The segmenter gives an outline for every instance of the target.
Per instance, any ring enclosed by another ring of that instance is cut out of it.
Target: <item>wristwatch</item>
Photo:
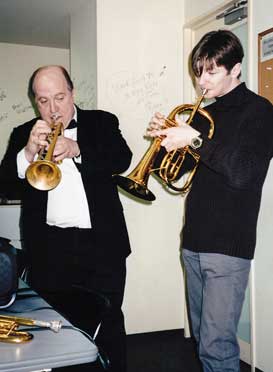
[[[191,141],[190,147],[195,150],[196,149],[200,148],[202,146],[203,140],[201,137],[194,137]]]

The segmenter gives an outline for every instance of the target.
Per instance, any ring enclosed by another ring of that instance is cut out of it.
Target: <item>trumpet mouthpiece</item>
[[[52,330],[57,333],[62,327],[62,322],[60,321],[55,320],[51,321],[46,321],[34,320],[34,325],[42,327],[50,328]]]
[[[51,119],[54,121],[58,121],[56,120],[60,117],[59,113],[54,113],[51,115]]]

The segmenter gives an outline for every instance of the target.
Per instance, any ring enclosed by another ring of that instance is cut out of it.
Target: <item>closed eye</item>
[[[62,93],[61,95],[58,95],[54,98],[58,101],[62,101],[65,97]]]
[[[45,98],[41,98],[37,101],[41,104],[44,104],[48,102],[49,101]]]

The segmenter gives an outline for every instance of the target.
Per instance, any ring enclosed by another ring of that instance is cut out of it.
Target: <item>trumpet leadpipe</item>
[[[8,323],[8,322],[13,323],[19,324],[17,325],[34,326],[48,328],[54,331],[55,332],[59,332],[62,326],[62,322],[58,320],[49,321],[45,321],[28,318],[11,316],[1,315],[0,316],[0,325],[2,321],[3,322]]]

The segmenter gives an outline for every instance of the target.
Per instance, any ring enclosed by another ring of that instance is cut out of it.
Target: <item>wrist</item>
[[[35,155],[36,154],[34,154],[30,151],[29,150],[27,147],[25,147],[24,152],[26,160],[30,163],[33,162]]]

